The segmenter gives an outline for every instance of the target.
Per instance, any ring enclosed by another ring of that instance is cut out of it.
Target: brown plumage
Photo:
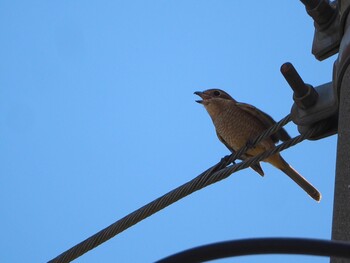
[[[210,89],[203,92],[194,92],[203,99],[196,101],[205,107],[211,118],[215,127],[217,135],[221,142],[232,152],[237,151],[259,135],[268,128],[272,126],[275,122],[270,116],[253,106],[245,103],[240,103],[233,99],[230,95],[223,91],[218,89]],[[264,160],[282,171],[287,175],[315,200],[320,202],[321,194],[310,183],[295,170],[283,159],[281,155],[277,153]],[[256,155],[275,147],[275,144],[280,140],[285,141],[291,138],[283,128],[270,137],[264,140],[254,147],[248,150],[241,158],[245,159]],[[260,164],[256,164],[251,167],[263,177],[264,174]]]

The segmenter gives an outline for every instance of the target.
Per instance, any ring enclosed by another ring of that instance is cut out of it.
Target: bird
[[[242,147],[249,145],[249,143],[267,129],[276,123],[272,117],[255,107],[246,103],[242,103],[237,101],[224,91],[219,89],[210,89],[203,91],[197,91],[193,93],[197,95],[202,99],[196,101],[204,106],[214,124],[217,136],[222,143],[233,153],[237,151]],[[296,183],[312,198],[318,202],[322,199],[320,192],[292,167],[287,163],[279,153],[277,153],[263,160],[269,163],[284,173]],[[286,141],[290,139],[289,134],[282,128],[271,136],[265,139],[256,145],[248,149],[245,154],[239,158],[244,160],[274,148],[276,143],[280,141]],[[259,162],[250,167],[262,176],[265,176]]]

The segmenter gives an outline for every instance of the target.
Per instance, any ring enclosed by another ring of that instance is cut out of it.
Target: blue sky
[[[228,151],[217,139],[210,119],[203,107],[195,102],[194,91],[216,87],[225,90],[239,101],[251,103],[279,120],[289,113],[292,103],[292,93],[278,69],[287,60],[293,63],[305,81],[316,86],[331,80],[334,57],[322,62],[317,61],[310,53],[313,35],[313,24],[299,1],[284,3],[280,1],[191,1],[30,1],[0,0],[0,156],[1,244],[0,262],[43,262],[49,260],[129,213],[191,179],[226,155]],[[255,237],[304,237],[330,239],[331,228],[336,148],[336,135],[319,141],[306,141],[283,153],[286,160],[317,187],[323,194],[322,202],[316,203],[279,171],[267,164],[263,164],[266,176],[262,178],[250,169],[238,172],[227,179],[191,195],[147,219],[79,258],[75,262],[151,262],[188,248],[219,241]],[[329,262],[325,257],[275,256],[241,257],[220,262],[308,262]],[[286,128],[292,136],[298,135],[295,126],[291,123]]]

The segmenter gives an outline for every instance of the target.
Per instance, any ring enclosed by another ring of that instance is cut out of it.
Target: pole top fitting
[[[315,104],[316,104],[318,98],[318,94],[316,90],[310,85],[304,83],[304,82],[294,67],[290,62],[287,62],[282,65],[280,70],[282,74],[294,92],[293,97],[293,99],[297,106],[302,109],[307,109],[311,107]]]
[[[315,23],[318,27],[324,28],[328,26],[336,16],[336,10],[327,2],[329,1],[321,0],[301,0],[301,1],[305,6],[307,12],[313,19]]]

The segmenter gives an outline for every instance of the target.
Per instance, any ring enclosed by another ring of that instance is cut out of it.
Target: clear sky
[[[228,151],[217,139],[210,119],[203,107],[195,102],[194,91],[216,87],[225,90],[239,101],[253,104],[279,120],[289,113],[292,103],[292,92],[278,69],[284,62],[291,61],[306,82],[317,86],[331,80],[334,57],[322,62],[317,61],[310,52],[313,36],[313,24],[299,1],[212,1],[208,0],[110,1],[32,1],[0,0],[0,142],[1,262],[44,262],[49,260],[138,208],[191,179],[226,155]],[[284,152],[283,156],[297,170],[312,182],[323,194],[322,202],[316,203],[282,173],[268,164],[262,164],[266,175],[262,178],[250,169],[239,172],[225,180],[193,194],[143,221],[79,258],[75,262],[151,262],[188,248],[214,242],[254,237],[304,237],[329,239],[331,234],[333,194],[336,154],[336,135],[319,141],[306,141]],[[276,256],[240,257],[219,262],[295,262],[299,260],[309,263],[329,262],[326,257]],[[298,134],[294,124],[289,124],[286,129],[293,137]]]

